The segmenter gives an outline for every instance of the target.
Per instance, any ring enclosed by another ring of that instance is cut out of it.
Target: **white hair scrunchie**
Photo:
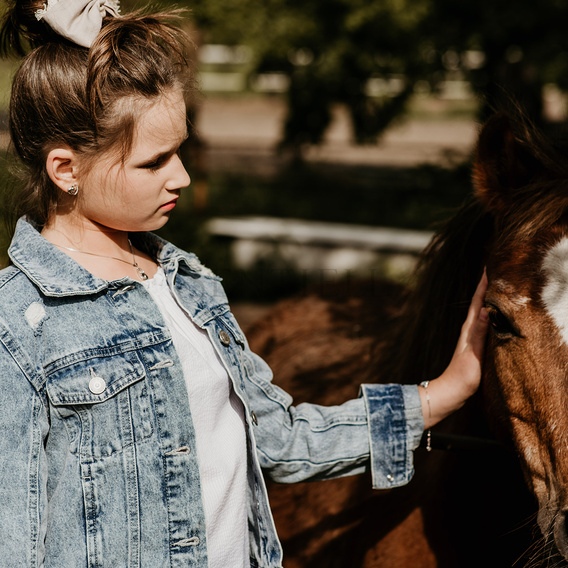
[[[44,8],[36,11],[35,15],[38,21],[43,19],[55,32],[78,45],[89,48],[102,28],[102,20],[107,14],[115,17],[119,16],[119,2],[115,0],[48,0]]]

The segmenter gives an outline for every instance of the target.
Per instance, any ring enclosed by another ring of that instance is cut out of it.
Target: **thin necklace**
[[[135,257],[132,245],[130,239],[127,239],[128,241],[130,252],[132,254],[133,260],[132,262],[116,257],[102,254],[85,251],[53,243],[56,247],[64,249],[69,251],[93,256],[112,259],[128,264],[134,267],[142,280],[148,280],[149,278],[145,272],[138,264]]]

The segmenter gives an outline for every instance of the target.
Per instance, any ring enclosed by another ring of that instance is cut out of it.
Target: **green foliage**
[[[284,72],[291,78],[288,94],[289,112],[284,131],[284,144],[299,148],[302,144],[320,142],[330,121],[330,107],[336,103],[345,103],[351,114],[355,140],[361,143],[373,142],[394,116],[401,112],[413,91],[414,84],[425,77],[428,64],[422,57],[423,50],[419,32],[422,21],[429,12],[431,0],[271,0],[263,2],[256,0],[198,0],[192,4],[197,25],[205,31],[205,40],[214,43],[246,43],[255,53],[254,72]],[[366,91],[370,78],[390,78],[399,77],[402,83],[396,92],[372,97]]]
[[[0,60],[0,112],[7,112],[9,103],[10,94],[12,78],[16,70],[19,65],[19,61],[14,59],[8,59],[6,60]]]
[[[471,83],[474,89],[486,102],[484,114],[491,108],[501,106],[511,95],[521,103],[536,122],[542,121],[542,87],[547,83],[554,83],[563,88],[568,87],[568,38],[566,31],[568,20],[568,4],[559,0],[542,0],[536,3],[532,0],[518,0],[512,3],[506,0],[478,0],[474,2],[457,2],[453,0],[434,0],[428,17],[423,21],[422,29],[425,37],[429,37],[438,66],[460,74]],[[469,50],[475,50],[483,56],[482,64],[471,67],[467,59]],[[453,62],[443,61],[449,52],[455,57]]]

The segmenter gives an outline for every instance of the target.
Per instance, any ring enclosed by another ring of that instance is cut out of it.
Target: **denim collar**
[[[66,254],[41,236],[37,226],[27,218],[20,218],[17,223],[15,233],[8,251],[12,263],[18,268],[47,296],[72,296],[98,293],[107,289],[121,286],[132,279],[125,277],[119,280],[110,282],[93,275]],[[137,233],[130,235],[136,247],[152,255],[169,272],[183,265],[191,272],[204,276],[214,276],[200,264],[195,255],[184,252],[163,239],[151,233]]]

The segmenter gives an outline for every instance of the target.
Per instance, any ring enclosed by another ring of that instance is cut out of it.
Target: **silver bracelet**
[[[426,437],[426,449],[429,453],[432,449],[431,440],[431,427],[432,417],[430,399],[428,388],[430,381],[423,381],[418,385],[425,389],[426,399],[428,407],[428,424],[426,424],[426,428],[427,432]]]

